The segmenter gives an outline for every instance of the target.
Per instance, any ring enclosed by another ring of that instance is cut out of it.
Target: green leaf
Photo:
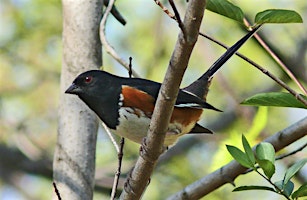
[[[263,171],[266,176],[270,179],[272,179],[271,178],[275,172],[275,164],[274,166],[275,158],[275,151],[273,146],[269,143],[263,142],[256,146],[256,152],[257,162]]]
[[[306,183],[301,186],[300,187],[300,188],[293,193],[292,196],[293,199],[300,197],[307,196],[307,183]]]
[[[285,185],[301,168],[307,163],[307,158],[302,160],[301,160],[297,162],[289,168],[288,169],[285,174],[284,178],[283,180]]]
[[[242,135],[242,143],[246,154],[248,159],[250,162],[250,164],[254,166],[255,164],[255,157],[252,149],[244,135]]]
[[[238,162],[243,166],[248,168],[252,168],[254,167],[250,162],[248,159],[247,155],[239,149],[237,147],[229,145],[226,145],[228,151],[234,159]]]
[[[275,190],[273,188],[265,186],[241,186],[236,188],[232,191],[235,192],[239,191],[254,190],[265,190],[275,192]]]
[[[283,180],[273,183],[287,196],[290,197],[291,194],[294,188],[294,186],[293,182],[289,181],[288,180],[287,184],[284,184]],[[276,192],[278,192],[277,189]]]
[[[258,162],[259,166],[263,171],[266,176],[267,176],[270,180],[272,176],[273,176],[275,172],[275,166],[271,161],[267,160],[258,160],[257,158],[257,164]]]
[[[285,194],[289,197],[292,193],[294,188],[294,183],[291,181],[290,181],[284,186],[284,190],[283,190]]]
[[[259,24],[270,23],[302,23],[303,21],[301,16],[296,12],[292,10],[274,9],[269,9],[264,11],[263,11],[256,14],[255,19],[255,23]]]
[[[273,163],[274,165],[275,159],[275,150],[273,146],[272,145],[272,144],[265,142],[263,142],[259,144],[256,147],[256,153],[257,159],[262,160],[267,160]]]
[[[240,23],[244,24],[243,21],[244,15],[242,10],[238,7],[226,0],[208,0],[207,2],[206,9],[207,9],[218,14],[222,15],[226,17],[234,20],[239,22]]]
[[[294,96],[288,93],[282,92],[274,92],[270,93],[263,93],[257,94],[251,97],[244,100],[241,104],[245,105],[260,106],[269,106],[286,107],[290,107],[303,108],[307,109],[307,106],[306,106],[301,102],[297,100]],[[302,97],[307,101],[307,97],[303,95],[299,95]]]

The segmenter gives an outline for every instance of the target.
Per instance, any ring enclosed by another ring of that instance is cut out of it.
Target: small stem
[[[129,78],[131,78],[133,73],[132,66],[132,57],[129,57],[129,68],[128,72]]]
[[[118,168],[115,174],[115,176],[113,184],[111,196],[111,200],[114,200],[116,196],[116,193],[118,185],[121,172],[122,161],[123,155],[123,150],[125,142],[125,138],[122,137],[120,143],[120,148],[118,154]]]
[[[105,33],[105,29],[107,18],[111,10],[114,3],[114,0],[110,0],[106,10],[104,14],[100,23],[100,27],[99,32],[100,36],[100,40],[104,48],[108,54],[109,54],[118,62],[124,67],[127,69],[129,69],[129,67],[128,63],[124,61],[125,60],[121,58],[115,50],[109,43],[106,37]],[[134,77],[141,77],[134,71],[132,71]]]
[[[110,130],[103,121],[102,124],[102,125],[110,139],[112,143],[115,148],[117,153],[121,152],[120,151],[120,149]]]
[[[62,199],[59,191],[55,182],[53,182],[53,186],[58,199],[59,200],[61,200]]]
[[[279,194],[283,195],[286,199],[291,200],[290,197],[289,197],[278,187],[269,179],[264,175],[261,173],[256,169],[255,170],[256,172],[266,180],[272,185],[274,186],[275,190],[277,190],[276,193]]]
[[[163,11],[164,12],[171,18],[175,20],[176,20],[176,19],[175,15],[171,13],[168,9],[169,8],[167,8],[158,0],[154,0],[155,2]]]
[[[173,0],[169,0],[169,2],[173,10],[175,15],[175,19],[177,22],[179,26],[179,27],[183,33],[184,37],[186,37],[186,32],[184,28],[184,26],[179,13]]]
[[[297,153],[298,152],[302,151],[303,149],[307,147],[307,143],[306,143],[297,149],[289,153],[280,155],[281,156],[276,157],[275,161],[276,160],[280,160],[284,158],[288,157]]]

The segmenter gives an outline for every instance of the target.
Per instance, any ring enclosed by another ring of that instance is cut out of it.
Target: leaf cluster
[[[291,179],[307,162],[307,158],[301,160],[296,163],[287,169],[283,177],[283,179],[275,182],[272,181],[272,177],[275,173],[275,151],[273,146],[269,143],[263,142],[257,145],[254,152],[244,135],[242,135],[242,141],[244,152],[235,146],[227,145],[227,150],[235,160],[243,166],[251,169],[257,173],[270,183],[273,187],[253,185],[236,187],[233,191],[259,190],[264,190],[274,192],[278,194],[282,195],[287,199],[298,199],[296,198],[307,196],[307,182],[294,191],[294,184]],[[259,171],[259,167],[263,172],[263,173]]]
[[[302,23],[302,18],[297,12],[292,10],[278,9],[268,9],[257,13],[254,19],[254,21],[255,25],[259,25],[267,23]],[[228,1],[224,0],[208,0],[206,9],[226,17],[234,20],[242,24],[244,24],[244,14],[241,8],[235,5]]]

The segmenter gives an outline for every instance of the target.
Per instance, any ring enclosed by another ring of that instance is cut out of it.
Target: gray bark
[[[92,199],[93,195],[95,168],[95,152],[98,123],[96,115],[76,96],[64,94],[64,92],[78,74],[87,70],[99,68],[102,64],[102,60],[101,43],[99,37],[99,26],[102,13],[102,1],[96,0],[92,1],[82,0],[62,0],[63,10],[63,56],[61,78],[61,90],[59,110],[58,139],[54,157],[53,170],[53,177],[62,199]],[[57,199],[56,194],[53,199]]]
[[[163,151],[163,147],[162,147],[167,129],[179,89],[180,84],[184,73],[186,69],[193,49],[198,37],[199,30],[203,16],[206,4],[205,0],[200,1],[198,0],[190,0],[185,15],[183,23],[183,29],[184,33],[181,31],[178,36],[175,48],[172,55],[163,83],[160,90],[148,133],[146,140],[146,144],[142,143],[142,150],[130,176],[126,181],[125,188],[120,197],[123,200],[131,200],[140,199],[147,185],[156,164],[159,156]]]

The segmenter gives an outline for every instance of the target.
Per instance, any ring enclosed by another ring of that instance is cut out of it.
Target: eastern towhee
[[[141,143],[148,131],[149,125],[161,84],[153,81],[139,78],[128,78],[116,76],[101,70],[92,70],[80,74],[73,82],[71,86],[67,89],[65,93],[78,95],[81,100],[85,102],[114,133],[138,143]],[[179,136],[189,133],[213,133],[209,130],[196,123],[199,120],[204,108],[208,109],[219,110],[204,101],[203,97],[206,91],[206,85],[213,75],[255,32],[259,28],[255,28],[230,48],[197,80],[187,87],[180,90],[175,104],[164,143],[166,147],[173,145],[177,140]]]

